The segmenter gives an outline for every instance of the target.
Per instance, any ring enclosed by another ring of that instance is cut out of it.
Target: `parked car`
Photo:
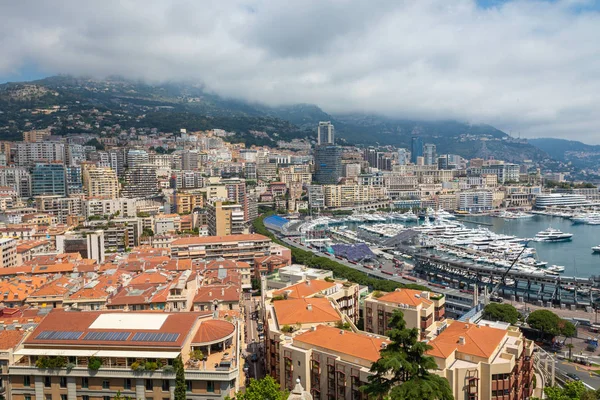
[[[575,381],[579,381],[581,380],[579,376],[578,376],[573,373],[567,373],[566,376],[572,380]]]

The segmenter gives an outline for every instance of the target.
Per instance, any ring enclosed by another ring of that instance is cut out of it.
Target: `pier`
[[[560,305],[591,306],[593,302],[592,288],[594,284],[593,279],[585,278],[531,274],[520,271],[509,271],[503,279],[504,270],[496,268],[446,256],[441,256],[420,252],[414,252],[414,267],[413,272],[427,280],[448,282],[450,287],[455,284],[459,286],[464,285],[467,289],[476,286],[480,287],[487,286],[492,289],[500,281],[499,294],[504,297],[513,296],[517,299],[522,298],[528,302],[540,302],[553,305]]]

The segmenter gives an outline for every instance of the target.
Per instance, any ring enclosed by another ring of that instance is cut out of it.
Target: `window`
[[[110,396],[103,396],[103,400],[110,400]]]
[[[61,394],[60,396],[61,400],[68,400],[68,396],[65,394]]]
[[[45,398],[47,400],[52,400],[52,395],[46,395]]]
[[[26,387],[30,387],[31,385],[30,376],[24,376],[23,379],[23,385]]]
[[[60,387],[62,388],[66,388],[67,386],[67,381],[66,377],[60,377]]]
[[[83,395],[82,398],[82,400],[90,400],[89,395]]]
[[[124,389],[131,389],[131,379],[127,378],[125,379],[124,380],[124,386],[123,384]]]
[[[188,380],[186,380],[186,390],[189,392],[193,391],[192,390],[192,381]]]
[[[24,398],[24,400],[31,400],[31,396],[29,395],[25,395]]]
[[[153,381],[150,379],[146,379],[145,382],[146,390],[148,391],[152,391],[153,389]]]
[[[88,377],[83,377],[81,383],[81,387],[87,389],[89,386],[89,381]]]
[[[110,382],[107,380],[103,380],[102,383],[102,388],[105,389],[110,389]]]
[[[44,386],[47,387],[51,387],[51,378],[49,376],[45,376],[47,377],[44,377]]]
[[[162,391],[169,391],[170,387],[170,385],[169,380],[165,379],[163,379],[162,384]]]
[[[207,381],[207,392],[211,392],[210,393],[214,392],[214,382],[212,381]]]

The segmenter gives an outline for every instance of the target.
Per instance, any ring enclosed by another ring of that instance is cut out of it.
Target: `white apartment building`
[[[54,161],[65,162],[66,158],[65,144],[61,143],[47,142],[41,142],[31,143],[21,142],[17,144],[16,164],[19,166],[28,166],[33,164],[38,161],[45,161],[50,162]]]
[[[492,191],[486,190],[472,190],[468,191],[464,191],[459,193],[458,205],[458,209],[462,211],[477,212],[481,212],[487,210],[491,210],[493,206],[493,195]]]

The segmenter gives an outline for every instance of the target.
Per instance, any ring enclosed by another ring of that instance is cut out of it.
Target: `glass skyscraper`
[[[342,155],[342,148],[334,145],[322,145],[315,148],[314,158],[315,162],[315,171],[314,180],[320,184],[336,184],[342,176],[342,165],[341,161]]]
[[[419,136],[413,136],[412,138],[411,153],[411,162],[414,164],[418,163],[417,162],[417,158],[423,156],[423,141],[421,137]]]
[[[66,169],[64,164],[58,163],[39,163],[35,165],[32,174],[32,196],[49,195],[56,195],[67,196],[67,190]]]

